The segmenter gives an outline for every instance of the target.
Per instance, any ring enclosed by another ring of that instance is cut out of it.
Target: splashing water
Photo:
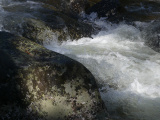
[[[136,22],[135,23],[137,27],[123,23],[117,24],[112,24],[108,22],[103,21],[103,18],[99,19],[96,19],[96,14],[92,13],[87,19],[95,24],[102,29],[97,35],[93,35],[92,38],[82,38],[76,41],[71,41],[69,40],[60,44],[54,39],[50,44],[44,44],[45,47],[52,50],[66,55],[80,62],[86,66],[93,74],[97,80],[98,85],[99,84],[101,96],[104,101],[110,115],[114,120],[159,120],[160,116],[160,63],[160,53],[155,52],[150,48],[145,45],[145,41],[142,32],[138,29],[148,25],[150,23]],[[11,2],[11,0],[0,0],[0,31],[8,28],[22,22],[24,18],[30,17],[34,17],[38,12],[32,13],[41,7],[39,3],[34,2],[30,1],[18,2]],[[11,8],[11,11],[4,11],[3,7],[7,7]],[[15,29],[10,29],[10,32],[14,32]],[[144,10],[142,5],[140,10]]]
[[[53,50],[66,55],[80,62],[86,66],[93,74],[96,78],[98,83],[101,87],[100,88],[101,96],[104,101],[111,116],[115,119],[122,120],[159,120],[160,116],[160,69],[160,54],[154,51],[145,45],[142,36],[141,31],[133,26],[122,23],[118,25],[109,23],[99,20],[95,22],[98,26],[105,27],[99,34],[91,36],[94,38],[82,38],[77,41],[71,41],[63,42],[60,46],[54,42],[44,46],[47,48]],[[138,22],[139,26],[144,23]]]

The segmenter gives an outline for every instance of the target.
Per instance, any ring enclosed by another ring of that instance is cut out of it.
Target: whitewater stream
[[[146,28],[154,21],[142,22],[138,21],[134,22],[134,25],[130,25],[123,22],[116,24],[108,22],[103,19],[97,19],[95,13],[93,13],[85,18],[102,29],[98,34],[92,36],[92,38],[82,38],[78,40],[72,40],[68,39],[68,41],[60,43],[57,42],[56,37],[48,44],[43,43],[45,47],[49,49],[65,55],[80,62],[90,70],[95,77],[99,86],[99,90],[102,98],[107,108],[108,112],[110,116],[114,120],[160,120],[160,54],[149,47],[145,45],[145,34],[142,29]],[[41,7],[40,3],[33,2],[29,1],[19,2],[13,2],[0,0],[0,31],[9,31],[7,26],[13,25],[15,21],[18,23],[22,18],[33,17],[34,19],[36,13],[31,13],[32,9],[33,10],[39,9]],[[4,6],[6,7],[12,6],[13,11],[5,11]],[[141,9],[145,9],[141,6],[141,8],[133,9],[135,11]],[[6,19],[12,19],[12,22],[7,22],[11,20],[6,20]],[[10,30],[14,33],[14,27]],[[26,13],[26,9],[28,10]]]
[[[60,45],[55,45],[55,41],[49,45],[46,45],[46,48],[50,49],[57,52],[64,54],[82,63],[91,71],[98,81],[97,81],[101,86],[100,90],[102,98],[104,101],[111,116],[116,119],[137,120],[160,120],[160,58],[160,54],[147,47],[144,43],[145,40],[142,38],[140,30],[132,26],[124,24],[115,25],[99,21],[98,24],[106,27],[106,30],[100,32],[96,35],[92,35],[93,39],[89,38],[83,38],[76,41],[70,41],[64,42]]]

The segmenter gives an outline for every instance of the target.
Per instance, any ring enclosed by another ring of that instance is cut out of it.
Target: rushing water
[[[128,25],[124,22],[118,24],[114,24],[107,22],[102,19],[96,19],[96,15],[94,13],[87,17],[88,20],[93,23],[102,28],[102,30],[96,35],[92,35],[92,38],[82,38],[78,40],[73,41],[69,40],[60,44],[53,40],[50,44],[44,44],[45,47],[52,50],[66,55],[80,62],[86,66],[93,74],[97,80],[100,87],[99,89],[102,97],[104,101],[111,118],[118,120],[160,120],[160,58],[160,54],[145,45],[144,32],[141,30],[146,28],[151,22],[134,22],[134,26],[132,25]],[[29,12],[23,11],[23,15],[17,17],[15,14],[20,11],[12,10],[15,12],[5,12],[1,5],[12,5],[9,0],[5,2],[2,0],[0,2],[0,30],[4,30],[4,26],[9,25],[9,22],[5,23],[5,18],[10,17],[23,21],[22,19],[25,17],[34,17],[34,14]],[[14,5],[18,5],[20,10],[25,9],[35,10],[41,6],[37,3],[33,2],[22,2],[24,3],[15,2]],[[142,9],[144,10],[143,6],[140,6],[140,10]],[[134,11],[138,11],[138,9],[133,9]],[[13,28],[11,31],[14,32]]]
[[[92,35],[93,39],[89,38],[83,38],[76,41],[70,41],[64,42],[59,46],[54,42],[49,45],[46,45],[47,48],[58,52],[66,55],[84,64],[93,74],[97,78],[98,82],[102,86],[100,89],[102,97],[104,101],[111,116],[116,119],[139,120],[159,120],[160,116],[160,58],[160,54],[145,46],[144,41],[145,41],[142,37],[141,31],[133,26],[122,23],[118,25],[112,25],[112,26],[105,22],[99,21],[97,24],[101,25],[106,27],[106,29],[93,36]]]

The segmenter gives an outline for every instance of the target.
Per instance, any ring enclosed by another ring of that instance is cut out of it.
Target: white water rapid
[[[149,22],[135,22],[135,26],[129,25],[125,23],[114,24],[109,22],[107,22],[102,19],[98,19],[97,20],[93,13],[88,19],[102,29],[97,35],[92,35],[92,38],[82,38],[78,40],[71,41],[71,40],[61,43],[57,43],[56,37],[50,44],[44,44],[45,47],[56,52],[61,53],[74,59],[80,62],[90,70],[97,80],[97,82],[99,85],[99,90],[104,101],[110,116],[112,118],[115,120],[160,120],[160,53],[156,52],[149,47],[145,45],[144,33],[139,28],[147,26],[151,23]],[[19,2],[10,3],[11,0],[0,0],[0,30],[6,30],[2,27],[8,28],[12,24],[18,25],[19,21],[23,21],[23,18],[32,17],[39,13],[35,11],[40,7],[39,3],[29,1]],[[7,8],[8,12],[4,11],[3,6],[7,7],[10,6],[11,10]],[[15,30],[11,28],[12,33]],[[144,6],[139,6],[142,8]]]
[[[101,85],[100,92],[103,99],[112,118],[119,120],[160,120],[160,58],[160,54],[154,51],[150,48],[145,45],[144,42],[145,41],[142,36],[141,31],[133,26],[124,23],[118,24],[113,24],[105,22],[100,20],[96,20],[96,25],[103,27],[103,30],[96,35],[91,36],[94,38],[84,38],[77,40],[64,42],[60,45],[56,44],[54,41],[48,45],[45,45],[45,47],[52,50],[66,55],[80,62],[86,66],[93,74],[97,78],[97,83]],[[146,24],[144,23],[138,22],[138,25]]]

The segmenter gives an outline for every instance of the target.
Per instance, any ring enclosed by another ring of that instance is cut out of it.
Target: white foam
[[[133,84],[132,82],[130,86],[130,91],[135,92],[133,93],[140,94],[142,96],[148,97],[151,98],[156,98],[160,96],[160,91],[159,93],[160,89],[160,85],[157,85],[157,83],[154,83],[154,82],[150,84],[146,85],[142,84],[137,80],[134,80]]]
[[[64,42],[60,45],[57,41],[58,37],[54,34],[52,36],[52,42],[48,44],[49,43],[44,43],[47,48],[66,55],[84,64],[93,74],[97,80],[98,83],[102,85],[102,88],[100,88],[101,95],[108,109],[108,111],[113,118],[121,120],[123,119],[128,120],[159,120],[160,116],[160,73],[160,54],[145,46],[141,31],[133,26],[124,23],[116,24],[112,24],[109,22],[105,22],[103,18],[98,19],[96,13],[92,13],[92,14],[88,16],[84,15],[84,17],[87,17],[87,21],[94,22],[94,25],[103,28],[97,35],[92,35],[92,38],[83,38],[74,41],[70,41],[68,36],[68,41]],[[6,5],[9,7],[16,5],[21,7],[17,10],[23,8],[24,12],[25,12],[24,8],[20,6],[26,6],[25,9],[35,10],[39,7],[39,3],[29,1],[25,2],[15,2],[0,0],[0,30],[4,29],[3,28],[4,16],[14,17],[16,22],[20,21],[24,17],[26,13],[17,15],[21,18],[17,19],[16,14],[8,13],[4,13],[2,5]],[[135,26],[139,28],[144,28],[148,26],[149,23],[135,22]],[[10,26],[9,22],[6,24]]]
[[[93,74],[97,79],[100,84],[104,85],[102,90],[100,89],[102,97],[106,104],[109,112],[115,118],[120,119],[124,118],[128,120],[136,119],[136,120],[144,118],[144,120],[152,120],[150,119],[158,120],[160,116],[159,113],[160,108],[156,104],[160,105],[160,69],[160,54],[154,51],[148,47],[144,45],[144,41],[141,34],[141,31],[134,27],[123,23],[118,25],[106,23],[96,20],[96,25],[102,26],[106,25],[105,29],[96,35],[92,35],[93,39],[89,38],[82,38],[77,41],[71,41],[63,42],[61,46],[49,45],[45,46],[52,50],[59,52],[79,61],[85,65]]]

